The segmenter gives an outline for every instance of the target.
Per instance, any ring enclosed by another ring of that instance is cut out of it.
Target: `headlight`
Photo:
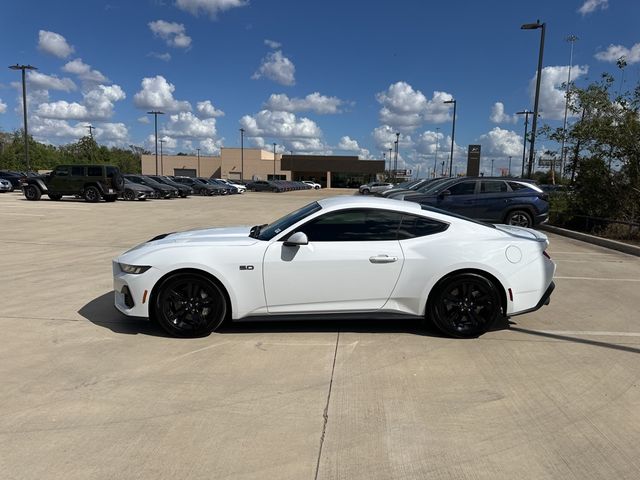
[[[129,274],[135,274],[135,275],[144,273],[145,272],[152,267],[148,266],[143,266],[131,265],[120,263],[119,262],[119,266],[122,272]]]

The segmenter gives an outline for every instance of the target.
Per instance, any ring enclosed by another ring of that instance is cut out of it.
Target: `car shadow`
[[[266,334],[281,333],[326,333],[337,332],[370,333],[406,333],[421,336],[441,338],[447,338],[431,322],[409,318],[377,319],[370,320],[362,318],[356,319],[350,318],[340,319],[335,317],[329,320],[313,320],[297,317],[287,321],[277,320],[263,320],[255,321],[247,320],[232,322],[226,322],[216,333],[221,334],[249,334],[262,333]],[[113,292],[107,292],[84,305],[78,312],[81,316],[96,325],[110,330],[115,333],[130,335],[143,335],[170,338],[159,325],[144,318],[128,317],[119,312],[113,304]],[[504,330],[510,327],[511,322],[505,319],[496,322],[490,331]]]

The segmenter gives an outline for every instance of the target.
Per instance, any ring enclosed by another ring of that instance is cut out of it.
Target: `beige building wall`
[[[244,167],[244,173],[243,178],[246,180],[258,179],[265,180],[274,173],[274,153],[260,149],[244,149],[243,158],[241,162],[242,152],[240,148],[228,148],[222,147],[221,152],[222,165],[221,172],[221,178],[228,179],[241,179],[242,167]],[[276,153],[275,158],[275,171],[276,175],[283,175],[287,180],[291,180],[291,171],[282,171],[281,166],[282,154]]]
[[[163,155],[161,159],[159,154],[157,168],[158,174],[169,175],[174,175],[176,169],[191,169],[196,170],[196,176],[209,177],[214,174],[220,175],[221,157],[200,155],[199,160],[197,155]],[[142,160],[141,170],[143,174],[151,175],[156,174],[156,167],[155,154],[149,155],[142,155]]]

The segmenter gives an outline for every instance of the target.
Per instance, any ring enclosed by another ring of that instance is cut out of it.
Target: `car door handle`
[[[385,255],[380,255],[376,256],[373,256],[369,258],[370,263],[379,264],[392,263],[397,261],[399,259],[396,257]]]

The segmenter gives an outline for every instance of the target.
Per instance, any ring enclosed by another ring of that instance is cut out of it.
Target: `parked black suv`
[[[94,164],[87,164],[85,165],[58,165],[48,174],[24,178],[22,186],[23,192],[27,200],[39,200],[43,194],[47,194],[51,200],[59,200],[64,196],[81,196],[88,202],[97,202],[102,198],[107,202],[114,202],[124,189],[124,179],[117,166]]]

